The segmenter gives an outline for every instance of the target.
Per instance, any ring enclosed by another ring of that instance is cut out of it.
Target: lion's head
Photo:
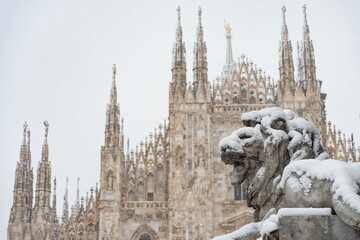
[[[230,176],[232,184],[237,185],[242,183],[247,179],[248,195],[248,202],[256,209],[255,216],[256,220],[261,219],[264,211],[260,211],[261,207],[265,209],[274,207],[275,202],[279,201],[279,197],[268,193],[276,193],[276,187],[281,177],[284,168],[289,162],[304,159],[325,159],[329,157],[320,142],[320,137],[315,125],[298,116],[293,111],[276,108],[268,108],[257,111],[250,112],[242,115],[242,120],[244,127],[234,132],[229,136],[220,141],[221,155],[222,160],[227,164],[235,166]]]

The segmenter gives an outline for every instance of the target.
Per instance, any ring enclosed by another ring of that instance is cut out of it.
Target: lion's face
[[[231,183],[234,185],[239,185],[255,170],[253,166],[255,162],[261,162],[260,155],[262,155],[264,142],[260,132],[260,128],[258,127],[253,128],[249,127],[245,127],[240,129],[236,131],[230,136],[222,140],[220,144],[221,148],[221,158],[224,163],[229,164],[235,166],[230,176]]]

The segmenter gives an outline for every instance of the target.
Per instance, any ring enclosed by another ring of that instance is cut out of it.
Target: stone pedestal
[[[331,209],[304,208],[298,209],[280,209],[278,213],[279,221],[279,239],[306,240],[306,239],[315,240],[343,240],[341,239],[351,240],[360,239],[360,231],[357,231],[344,223],[342,221],[337,215],[331,215]]]

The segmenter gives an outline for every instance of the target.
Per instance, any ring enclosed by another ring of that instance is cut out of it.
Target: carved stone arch
[[[159,240],[159,238],[155,230],[149,226],[145,224],[139,226],[134,233],[131,238],[131,240]]]

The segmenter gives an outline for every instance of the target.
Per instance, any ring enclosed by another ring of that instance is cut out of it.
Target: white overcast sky
[[[76,189],[76,177],[80,176],[81,196],[99,180],[100,166],[100,147],[103,143],[106,104],[109,100],[113,63],[117,65],[118,100],[125,123],[125,137],[130,136],[132,148],[168,117],[168,88],[171,77],[171,50],[175,35],[177,6],[181,5],[183,32],[187,50],[188,81],[192,81],[192,50],[196,32],[198,5],[202,6],[204,33],[208,48],[209,80],[213,80],[221,72],[225,57],[224,17],[230,23],[233,30],[233,54],[236,59],[244,54],[276,80],[278,79],[278,48],[281,26],[281,7],[285,2],[289,36],[296,50],[296,41],[301,40],[303,23],[302,4],[307,4],[310,33],[314,44],[318,78],[323,80],[323,91],[327,93],[327,117],[348,135],[354,131],[356,140],[360,146],[360,72],[359,68],[360,58],[360,1],[284,1],[270,0],[248,1],[238,0],[210,1],[122,1],[118,0],[96,1],[40,1],[10,0],[0,2],[0,169],[0,191],[3,196],[0,201],[0,238],[4,239],[13,195],[14,174],[21,143],[23,122],[27,120],[31,130],[32,161],[35,178],[38,163],[40,159],[44,133],[43,120],[48,120],[50,125],[49,134],[50,158],[52,165],[52,175],[58,178],[58,212],[61,212],[66,176],[69,177],[70,203],[74,201]]]

